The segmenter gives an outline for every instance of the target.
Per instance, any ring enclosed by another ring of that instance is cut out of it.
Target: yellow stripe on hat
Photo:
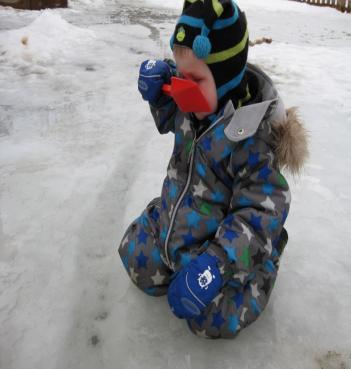
[[[219,18],[221,16],[224,10],[222,4],[218,1],[220,0],[212,0],[212,4],[213,8]]]
[[[231,48],[224,50],[223,51],[211,54],[205,59],[205,63],[208,64],[213,64],[219,62],[221,62],[233,57],[241,52],[245,47],[249,36],[248,29],[247,27],[243,38],[238,44]]]

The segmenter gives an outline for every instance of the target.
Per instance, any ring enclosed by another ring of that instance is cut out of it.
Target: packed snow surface
[[[170,311],[165,297],[153,298],[144,294],[131,284],[117,253],[117,247],[125,229],[152,198],[159,195],[173,143],[172,135],[159,136],[146,105],[140,97],[136,87],[139,65],[144,59],[170,56],[169,39],[182,5],[181,0],[113,1],[74,0],[68,9],[37,11],[19,11],[0,6],[0,369],[101,369],[105,368],[184,369],[310,369],[351,369],[351,187],[351,15],[339,13],[335,9],[315,7],[286,0],[238,0],[247,15],[251,40],[263,36],[273,38],[273,43],[250,48],[250,61],[259,64],[274,80],[287,106],[297,106],[309,132],[311,156],[301,179],[288,178],[292,192],[292,207],[286,224],[290,239],[282,259],[279,276],[269,304],[261,317],[234,340],[203,340],[190,333],[184,321],[176,319]]]

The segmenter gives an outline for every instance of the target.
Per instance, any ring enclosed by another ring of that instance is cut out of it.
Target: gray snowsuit
[[[288,184],[278,168],[275,157],[271,125],[278,121],[286,121],[286,110],[270,78],[258,67],[248,64],[247,73],[253,75],[258,82],[259,99],[235,110],[231,101],[227,102],[220,116],[201,134],[195,131],[190,115],[180,112],[172,100],[168,100],[159,106],[150,108],[160,134],[172,131],[175,137],[174,148],[160,196],[151,201],[141,215],[130,224],[122,239],[119,250],[123,263],[132,281],[147,294],[158,296],[166,294],[171,275],[205,250],[218,256],[223,280],[222,290],[199,317],[187,321],[189,328],[198,335],[211,338],[233,338],[245,327],[257,319],[266,306],[277,276],[279,260],[288,238],[287,233],[283,226],[289,211],[290,195]]]

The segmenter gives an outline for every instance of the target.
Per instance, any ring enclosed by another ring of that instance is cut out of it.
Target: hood
[[[224,111],[224,115],[230,116],[230,121],[225,129],[226,136],[232,141],[237,142],[245,139],[255,134],[262,122],[267,122],[269,137],[268,141],[272,148],[275,155],[275,164],[279,170],[287,169],[291,174],[295,175],[300,173],[309,155],[308,146],[308,134],[298,113],[298,109],[295,106],[286,110],[283,102],[276,89],[271,79],[258,67],[249,63],[247,66],[247,73],[253,75],[258,83],[258,94],[256,98],[248,104],[236,110],[231,102],[227,104]]]

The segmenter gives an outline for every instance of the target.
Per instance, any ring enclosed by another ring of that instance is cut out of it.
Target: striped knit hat
[[[174,33],[171,39],[170,44],[172,51],[174,45],[185,46],[191,48],[197,57],[204,60],[209,67],[213,75],[217,89],[218,103],[218,108],[220,108],[230,99],[232,99],[236,108],[245,102],[250,98],[245,72],[248,52],[249,39],[246,19],[245,15],[232,0],[185,0],[182,13],[177,22]]]

